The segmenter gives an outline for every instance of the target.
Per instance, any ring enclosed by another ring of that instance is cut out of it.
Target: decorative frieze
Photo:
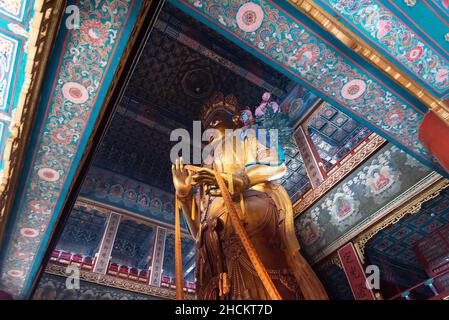
[[[166,288],[153,286],[146,284],[112,276],[81,270],[80,271],[80,280],[115,288],[135,292],[167,299],[175,299],[175,291]],[[46,273],[65,277],[69,276],[66,272],[66,266],[57,265],[50,262],[45,269]],[[194,295],[185,293],[184,299],[191,300],[195,299]]]

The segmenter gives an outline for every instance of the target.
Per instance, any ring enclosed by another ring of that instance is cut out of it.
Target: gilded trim
[[[320,6],[312,0],[287,0],[292,4],[301,12],[314,21],[322,28],[330,33],[350,49],[364,58],[370,63],[379,69],[397,83],[432,110],[449,125],[449,107],[420,86],[417,82],[413,80],[401,70],[397,67],[387,58],[376,50],[360,37],[348,28],[338,21],[338,17],[334,17],[328,13]]]
[[[374,133],[369,136],[369,139],[361,143],[354,151],[354,153],[349,155],[342,160],[341,165],[334,170],[332,170],[325,180],[316,188],[310,190],[297,201],[294,205],[295,218],[298,216],[311,206],[321,197],[325,194],[338,183],[370,156],[386,143],[386,140],[380,136]]]
[[[428,188],[422,191],[399,208],[394,211],[388,216],[372,226],[354,239],[354,245],[363,263],[365,260],[365,247],[367,242],[375,236],[378,232],[391,225],[394,225],[404,217],[408,215],[412,215],[420,211],[423,203],[435,198],[446,188],[449,187],[449,180],[442,178]]]
[[[334,252],[326,258],[315,267],[318,269],[327,269],[331,266],[334,265],[338,267],[343,270],[342,264],[337,252]]]
[[[114,288],[162,298],[174,300],[175,298],[175,291],[165,288],[152,286],[148,284],[140,283],[108,275],[104,275],[83,270],[80,270],[80,280],[100,285]],[[50,274],[65,277],[67,277],[66,268],[65,266],[57,265],[53,263],[49,263],[43,272]],[[191,294],[185,294],[185,300],[194,300],[195,296]]]

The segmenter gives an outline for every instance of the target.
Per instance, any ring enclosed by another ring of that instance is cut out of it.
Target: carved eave
[[[3,175],[0,182],[0,246],[3,240],[5,227],[10,212],[12,208],[16,190],[20,179],[23,163],[36,113],[38,103],[43,79],[64,10],[66,1],[60,0],[42,0],[36,2],[34,9],[34,18],[30,26],[27,52],[28,58],[25,66],[24,83],[21,89],[19,100],[14,114],[11,126],[11,134],[6,143],[4,155],[4,164]]]
[[[415,81],[411,79],[408,75],[396,66],[385,56],[376,50],[360,37],[341,23],[336,16],[334,17],[328,13],[319,5],[312,0],[288,0],[294,7],[318,24],[322,28],[327,31],[340,41],[346,46],[369,62],[384,73],[428,107],[429,109],[433,111],[449,125],[449,107],[442,101],[424,89]]]

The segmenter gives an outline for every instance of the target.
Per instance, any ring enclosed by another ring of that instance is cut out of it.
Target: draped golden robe
[[[230,174],[248,170],[258,170],[270,173],[264,182],[254,185],[243,192],[243,198],[236,197],[233,204],[241,207],[243,214],[241,220],[263,264],[282,298],[287,299],[327,299],[326,293],[313,271],[299,253],[299,246],[294,232],[292,204],[283,187],[271,181],[281,177],[285,170],[282,151],[270,145],[266,135],[253,128],[243,128],[234,131],[223,139],[214,141],[210,158],[206,160],[209,165],[226,174]],[[201,201],[201,224],[197,238],[198,251],[196,269],[198,299],[270,299],[239,239],[235,233],[222,198],[203,195]],[[226,150],[225,146],[231,139],[233,148]]]

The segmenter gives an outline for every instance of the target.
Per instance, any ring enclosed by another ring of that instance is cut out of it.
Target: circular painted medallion
[[[423,52],[423,48],[420,46],[415,46],[408,50],[406,57],[409,62],[414,62],[418,60],[421,56]]]
[[[366,83],[363,81],[359,79],[354,79],[348,82],[342,87],[341,92],[342,97],[348,100],[353,100],[358,98],[362,96],[364,93],[366,89]]]
[[[81,25],[81,36],[83,41],[93,46],[104,46],[108,38],[108,29],[102,22],[98,20],[93,19],[85,22]]]
[[[316,62],[319,57],[320,51],[318,47],[314,45],[303,45],[299,50],[296,55],[297,61],[298,64],[302,66],[308,66],[312,65]]]
[[[77,104],[81,104],[87,101],[88,97],[89,97],[88,92],[86,88],[80,84],[75,82],[67,82],[62,88],[62,92],[65,98],[70,101]]]
[[[447,69],[441,69],[436,72],[435,77],[436,82],[439,83],[443,82],[448,79],[449,75],[449,70]]]
[[[55,170],[50,168],[43,168],[38,171],[38,175],[41,179],[49,182],[53,182],[57,181],[60,177],[59,173]]]
[[[384,119],[385,123],[386,123],[391,126],[395,126],[397,124],[402,120],[403,116],[403,110],[402,110],[398,108],[396,109],[392,109],[388,111]]]
[[[67,130],[63,129],[54,129],[56,130],[52,130],[51,135],[56,142],[64,144],[67,144],[71,142],[73,138],[72,134]]]
[[[31,228],[22,228],[20,231],[21,235],[28,238],[35,238],[39,234],[38,230]]]
[[[258,5],[252,2],[249,2],[242,5],[239,9],[236,16],[236,20],[239,28],[246,32],[253,32],[258,29],[261,25],[263,21],[264,15],[262,8]]]
[[[7,272],[9,276],[16,278],[19,278],[23,276],[23,272],[20,270],[16,270],[12,269]]]

